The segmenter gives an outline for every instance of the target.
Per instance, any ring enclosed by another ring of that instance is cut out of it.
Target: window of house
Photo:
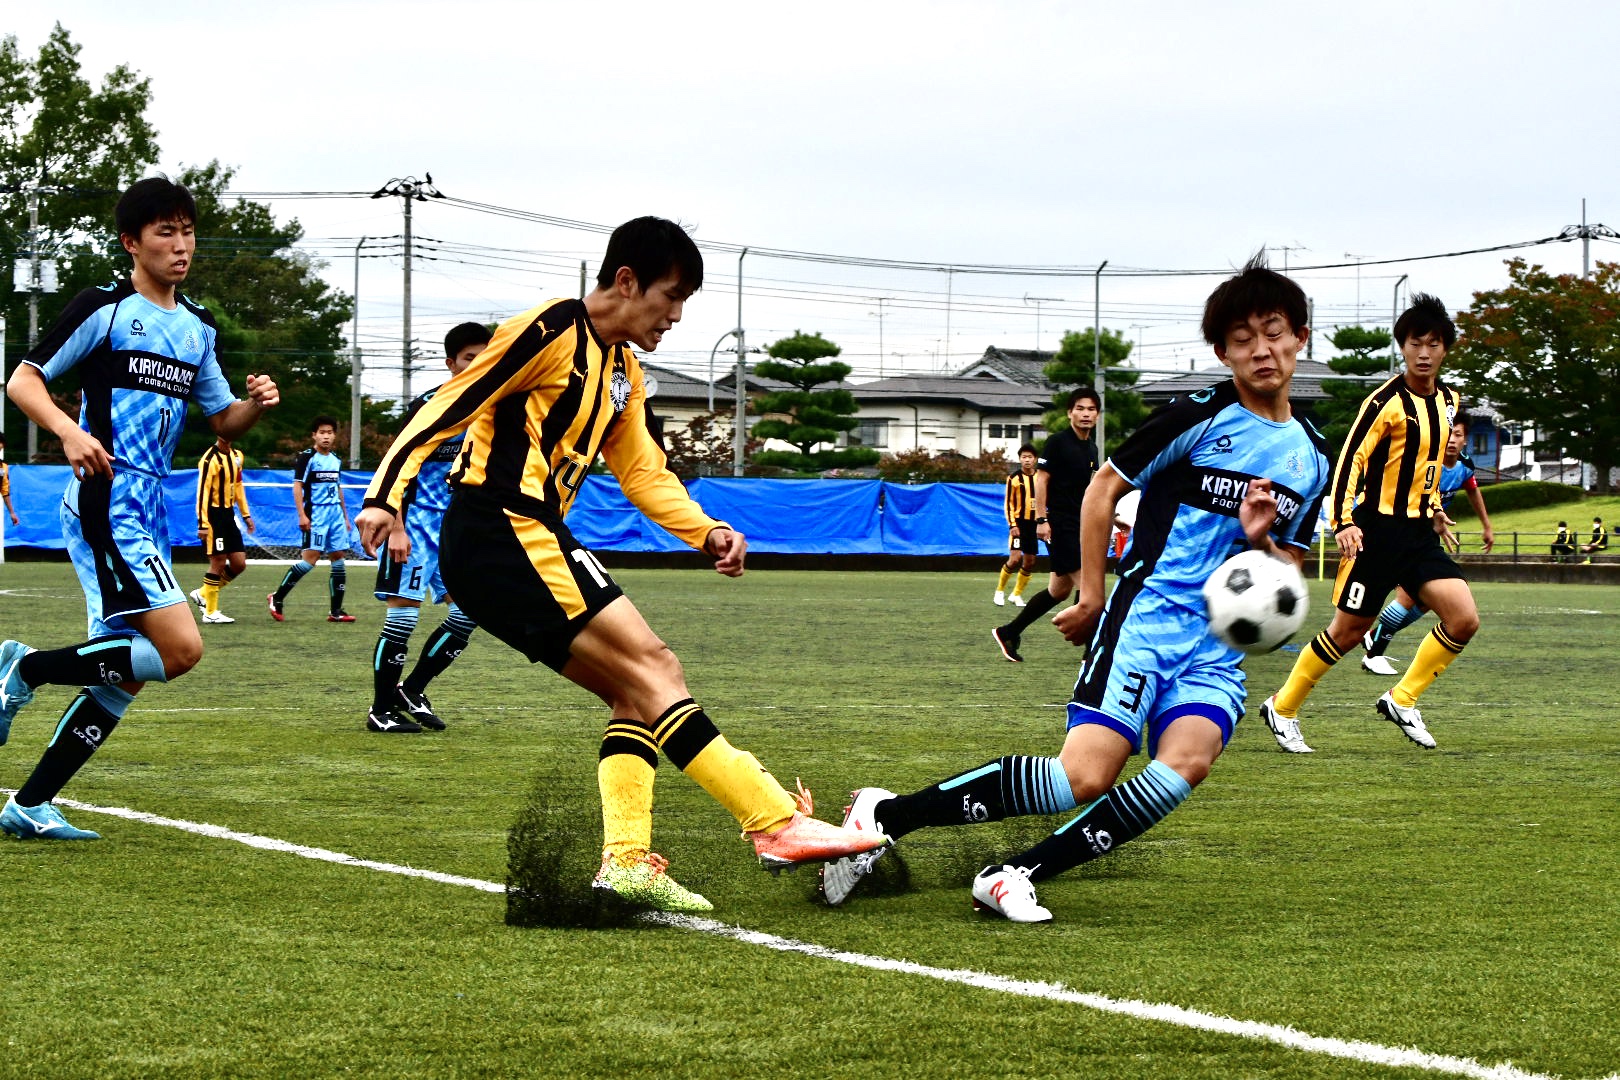
[[[848,445],[883,449],[888,447],[887,435],[889,419],[871,419],[863,418],[858,421],[857,426],[848,433]]]
[[[1476,432],[1473,436],[1473,446],[1472,453],[1475,455],[1485,455],[1489,450],[1489,437],[1487,433],[1483,432]]]

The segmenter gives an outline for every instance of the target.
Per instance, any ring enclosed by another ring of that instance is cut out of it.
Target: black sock
[[[310,564],[300,559],[291,564],[287,570],[282,581],[274,593],[274,598],[279,605],[298,583],[311,569]]]
[[[51,801],[103,743],[120,721],[98,702],[88,688],[76,697],[65,713],[56,735],[30,776],[14,797],[19,806],[33,807]]]
[[[346,570],[334,567],[330,573],[329,585],[330,612],[335,615],[341,613],[343,608],[346,590]]]
[[[392,708],[407,656],[409,640],[416,624],[416,608],[390,608],[374,652],[374,687],[373,710],[384,710]]]
[[[1020,635],[1029,625],[1052,609],[1065,601],[1068,597],[1055,597],[1048,591],[1044,590],[1026,603],[1027,604],[1011,622],[1005,625],[1009,634]]]
[[[898,838],[922,827],[959,825],[998,821],[1011,816],[1056,813],[1075,808],[1075,801],[1058,759],[1010,755],[992,761],[917,792],[878,803],[873,809],[873,816],[891,837]]]
[[[476,625],[453,604],[444,622],[430,635],[414,667],[404,681],[405,688],[416,696],[423,694],[428,683],[448,668],[464,652]]]
[[[24,657],[19,666],[19,675],[31,688],[47,684],[75,686],[110,685],[134,680],[132,646],[134,639],[121,635],[93,639],[78,645],[52,650],[37,650]]]
[[[1116,786],[1026,853],[1004,861],[1009,865],[1030,869],[1030,881],[1044,881],[1068,869],[1101,856],[1145,832],[1187,798],[1192,789],[1184,779],[1163,763],[1153,760],[1138,776]]]

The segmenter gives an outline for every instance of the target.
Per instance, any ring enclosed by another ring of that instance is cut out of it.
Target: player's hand
[[[387,550],[389,558],[401,566],[407,562],[412,548],[408,530],[404,528],[395,528],[387,535]]]
[[[95,437],[76,427],[62,437],[63,452],[73,470],[74,477],[83,481],[93,475],[103,475],[109,478],[113,477],[112,457]]]
[[[247,530],[251,534],[256,533],[256,522],[250,517],[246,519]]]
[[[1494,531],[1487,525],[1482,532],[1482,549],[1484,553],[1490,553],[1494,545]]]
[[[396,521],[395,515],[380,507],[369,507],[361,511],[355,522],[362,548],[367,556],[375,556],[379,543],[386,539],[394,528]],[[304,519],[304,527],[307,528],[307,519]]]
[[[1363,535],[1359,527],[1351,524],[1338,533],[1335,538],[1341,558],[1348,559],[1356,558],[1363,546]]]
[[[1271,547],[1268,535],[1276,520],[1278,502],[1272,490],[1271,480],[1264,478],[1254,478],[1249,481],[1244,498],[1239,508],[1239,519],[1251,547],[1269,551]]]
[[[309,530],[311,527],[311,518],[300,509],[299,516],[299,525],[301,530]]]
[[[1443,511],[1437,511],[1434,517],[1433,527],[1446,550],[1452,553],[1458,553],[1460,549],[1460,541],[1451,528],[1456,523]]]
[[[1036,535],[1039,541],[1045,541],[1049,543],[1051,538],[1051,529],[1050,524],[1046,522],[1041,522],[1036,527]]]
[[[704,543],[704,551],[716,558],[715,571],[725,576],[738,577],[743,575],[746,552],[746,539],[743,534],[727,527],[717,527],[709,532]]]
[[[278,405],[280,400],[279,390],[273,380],[268,376],[251,374],[246,379],[246,387],[250,400],[261,408],[267,409]]]
[[[1084,647],[1089,643],[1094,633],[1103,605],[1102,594],[1090,595],[1087,589],[1082,588],[1076,603],[1064,609],[1051,619],[1052,623],[1071,644]]]

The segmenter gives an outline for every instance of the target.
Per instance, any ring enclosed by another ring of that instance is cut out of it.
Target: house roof
[[[646,375],[656,380],[656,392],[652,395],[655,400],[708,403],[709,383],[669,368],[643,362],[642,369]],[[723,396],[717,393],[717,400]]]
[[[989,346],[983,356],[957,373],[958,378],[993,378],[1016,384],[1052,389],[1044,374],[1044,368],[1055,356],[1054,352],[1033,350],[1007,349]]]
[[[1230,376],[1226,368],[1211,366],[1203,369],[1149,382],[1139,382],[1134,388],[1146,402],[1153,404],[1161,403],[1179,395],[1199,390],[1225,380]],[[1328,395],[1321,389],[1324,379],[1357,379],[1334,372],[1325,362],[1303,359],[1298,359],[1290,396],[1292,400],[1307,402],[1325,400]],[[1369,388],[1385,376],[1365,379]]]
[[[1052,407],[1050,391],[1044,387],[1015,383],[998,378],[955,375],[951,376],[897,376],[849,387],[858,402],[865,406],[886,403],[926,403],[968,406],[981,412],[1040,413]]]

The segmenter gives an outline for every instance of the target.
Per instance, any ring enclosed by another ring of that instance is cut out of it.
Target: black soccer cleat
[[[395,714],[392,710],[372,708],[368,713],[366,727],[368,731],[383,733],[418,733],[423,730],[422,726],[406,717]]]
[[[402,717],[407,717],[425,729],[441,731],[446,728],[445,722],[435,714],[426,696],[413,694],[401,684],[396,687],[396,710]]]
[[[1008,631],[1006,627],[997,627],[992,629],[992,636],[1004,658],[1010,662],[1022,662],[1022,658],[1018,651],[1020,640],[1020,635]]]

